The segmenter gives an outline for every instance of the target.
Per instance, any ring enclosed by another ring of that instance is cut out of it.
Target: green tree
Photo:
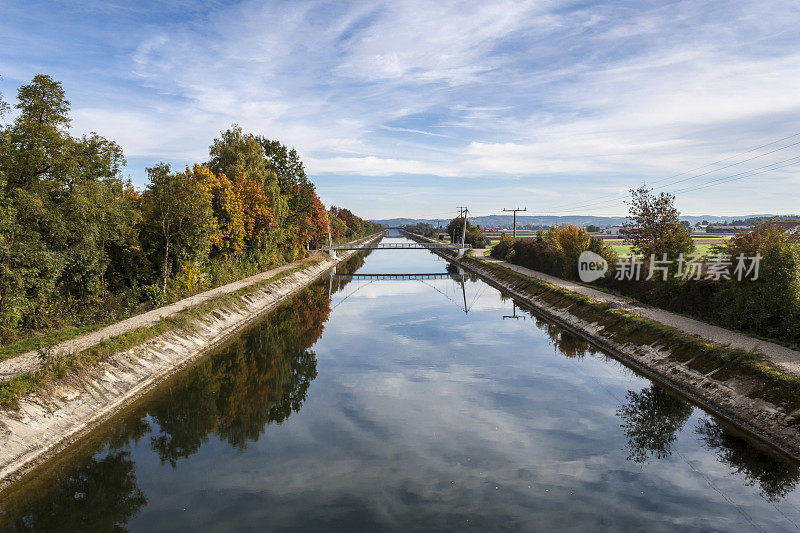
[[[149,181],[144,196],[145,217],[157,230],[159,236],[162,262],[161,276],[162,290],[166,292],[167,280],[172,271],[170,267],[170,258],[195,258],[194,256],[207,254],[210,248],[210,237],[215,231],[210,190],[202,183],[196,180],[189,169],[181,173],[172,173],[168,164],[162,163],[147,169]]]
[[[221,173],[233,178],[243,175],[260,183],[267,197],[274,217],[274,222],[267,238],[255,240],[266,246],[280,247],[292,235],[283,224],[290,212],[288,194],[282,189],[276,169],[266,157],[262,139],[251,134],[243,132],[240,126],[234,124],[231,128],[221,133],[220,137],[214,140],[210,148],[210,159],[207,165],[216,176]]]
[[[53,80],[50,76],[39,74],[33,77],[31,84],[21,87],[18,92],[18,102],[16,106],[20,113],[13,125],[7,131],[4,139],[7,144],[0,162],[0,168],[6,175],[6,187],[10,189],[19,188],[29,189],[40,179],[47,177],[53,178],[62,173],[65,162],[65,149],[66,131],[70,123],[69,115],[70,104],[60,83]]]
[[[10,111],[10,107],[8,104],[4,99],[2,92],[0,92],[0,118],[1,118]],[[0,79],[2,79],[2,76],[0,76]]]
[[[465,243],[470,245],[474,248],[484,248],[486,239],[479,227],[473,226],[467,219],[466,224]],[[464,217],[457,217],[451,220],[446,229],[447,234],[451,237],[451,241],[455,243],[461,243],[462,233],[464,230]]]
[[[6,326],[26,318],[30,327],[40,327],[45,316],[50,320],[58,314],[51,311],[59,306],[48,303],[58,298],[78,300],[85,306],[103,290],[103,277],[107,268],[109,251],[134,222],[137,213],[125,208],[122,183],[119,176],[124,159],[120,147],[95,133],[76,140],[68,134],[70,104],[60,83],[41,73],[19,89],[17,107],[19,114],[12,124],[2,129],[0,137],[0,168],[4,233],[0,249],[0,265],[3,287],[0,291],[0,313]]]
[[[268,168],[274,171],[278,178],[281,190],[285,194],[291,194],[294,185],[303,184],[308,181],[303,164],[298,155],[295,149],[289,149],[277,140],[271,140],[261,137],[257,138],[263,149],[267,162]]]

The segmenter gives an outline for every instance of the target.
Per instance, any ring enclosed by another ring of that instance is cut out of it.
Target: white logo
[[[608,269],[608,263],[603,257],[591,251],[588,250],[581,253],[578,263],[578,271],[580,280],[587,283],[592,282],[604,276]]]

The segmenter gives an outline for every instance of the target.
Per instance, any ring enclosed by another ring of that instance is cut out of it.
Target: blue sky
[[[11,104],[18,87],[40,71],[62,81],[73,106],[73,134],[95,131],[122,144],[128,163],[126,173],[142,187],[146,167],[163,160],[178,165],[205,161],[211,140],[232,123],[297,148],[325,203],[344,205],[365,216],[382,219],[394,216],[449,217],[456,205],[468,205],[474,214],[498,213],[505,207],[526,207],[531,214],[624,215],[624,192],[645,182],[677,193],[678,205],[685,214],[787,213],[800,211],[800,166],[759,169],[800,155],[800,144],[729,168],[719,168],[800,141],[799,136],[741,156],[736,154],[800,132],[800,7],[797,1],[579,2],[557,1],[509,2],[277,2],[249,1],[25,2],[0,0],[0,90]],[[727,183],[722,178],[752,170],[762,173]],[[726,162],[672,179],[666,178],[727,158]]]

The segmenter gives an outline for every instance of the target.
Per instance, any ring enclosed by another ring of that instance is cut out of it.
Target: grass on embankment
[[[39,355],[42,365],[40,369],[34,372],[22,374],[0,384],[0,408],[16,408],[20,399],[42,388],[57,379],[62,378],[85,367],[150,340],[169,331],[177,330],[190,331],[195,320],[216,310],[228,308],[242,307],[241,298],[294,273],[322,262],[324,258],[315,258],[303,264],[279,273],[272,277],[230,293],[215,297],[197,306],[181,311],[150,326],[141,327],[105,340],[76,354],[55,354],[50,348],[39,348]]]
[[[49,346],[56,345],[82,335],[98,330],[107,325],[107,323],[100,323],[87,326],[71,327],[61,329],[21,340],[12,344],[0,347],[0,361],[25,353],[38,350],[44,346]]]
[[[609,340],[621,345],[633,343],[640,346],[647,345],[663,349],[670,353],[672,358],[705,375],[720,381],[725,381],[732,378],[754,378],[758,383],[747,396],[759,397],[782,406],[789,412],[800,407],[800,378],[783,370],[771,362],[761,352],[725,347],[708,343],[672,327],[630,313],[610,303],[598,303],[590,298],[550,284],[544,281],[528,277],[501,266],[471,258],[465,258],[466,263],[472,263],[508,284],[510,288],[536,299],[545,301],[551,306],[562,309],[585,321],[602,326],[601,335]]]

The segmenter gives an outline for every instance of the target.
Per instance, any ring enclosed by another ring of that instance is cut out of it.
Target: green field
[[[730,238],[730,235],[710,236],[705,234],[691,236],[695,241],[697,252],[703,256],[707,256],[712,253],[711,249],[714,244],[721,244],[726,240]],[[616,251],[620,255],[630,255],[632,248],[628,245],[624,244],[624,237],[617,235],[601,235],[605,243]],[[491,246],[496,245],[500,240],[502,232],[496,231],[489,231],[484,233],[491,241]],[[535,235],[535,231],[525,230],[517,230],[517,238],[529,238]]]

